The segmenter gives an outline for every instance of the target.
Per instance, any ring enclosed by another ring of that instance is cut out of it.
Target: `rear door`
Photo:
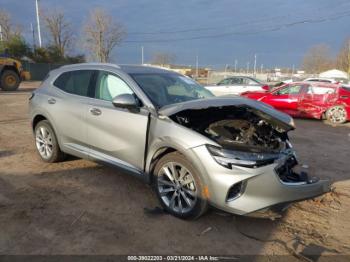
[[[118,74],[105,71],[98,71],[94,93],[94,97],[89,104],[87,110],[87,135],[90,145],[90,154],[91,158],[101,160],[112,164],[121,166],[135,172],[140,172],[143,170],[148,118],[149,112],[141,106],[138,112],[132,112],[127,109],[119,108],[115,107],[112,103],[113,98],[122,94],[131,94],[135,95],[133,91],[127,83]]]
[[[267,103],[271,105],[275,108],[288,114],[292,116],[297,116],[299,115],[298,106],[300,97],[302,90],[302,88],[306,85],[300,84],[291,84],[276,90],[277,91],[271,93],[263,99],[260,101]]]
[[[53,83],[55,95],[51,95],[47,97],[48,106],[47,107],[50,116],[53,120],[58,137],[63,150],[67,152],[74,151],[74,153],[84,157],[88,155],[88,143],[86,125],[86,109],[91,96],[91,86],[93,82],[94,70],[74,70],[76,71],[63,72]]]
[[[317,118],[321,118],[323,112],[325,112],[328,107],[332,105],[337,98],[336,93],[336,88],[330,86],[315,85],[307,87],[301,96],[298,110],[300,111],[301,116],[306,117]]]
[[[249,78],[245,78],[243,79],[244,87],[244,91],[262,91],[261,85],[262,87],[262,85],[255,81]]]

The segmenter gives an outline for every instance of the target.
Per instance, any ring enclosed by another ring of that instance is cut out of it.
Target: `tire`
[[[1,88],[5,91],[13,91],[17,90],[21,81],[19,76],[15,71],[11,70],[5,70],[1,73],[0,84]]]
[[[157,163],[154,170],[154,186],[159,202],[166,211],[176,217],[184,219],[195,219],[204,214],[208,206],[208,202],[206,198],[203,194],[203,184],[198,173],[191,163],[182,155],[180,153],[174,152],[175,153],[170,153],[161,158]],[[176,171],[176,177],[174,178],[172,168],[173,166]],[[167,169],[168,173],[164,171]],[[173,179],[171,182],[171,176]]]
[[[343,107],[345,106],[338,105],[336,106],[334,106],[328,109],[326,113],[326,118],[329,123],[337,125],[338,124],[342,124],[346,122],[347,120],[347,113],[345,108]]]
[[[41,120],[35,127],[34,133],[35,137],[35,144],[39,155],[43,161],[51,163],[63,161],[67,155],[61,151],[55,134],[53,129],[50,123],[46,120]]]

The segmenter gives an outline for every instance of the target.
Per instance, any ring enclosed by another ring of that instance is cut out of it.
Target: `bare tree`
[[[86,24],[84,29],[86,41],[86,45],[87,49],[91,52],[93,58],[101,62],[106,62],[110,61],[111,52],[112,52],[114,48],[120,44],[126,35],[126,32],[123,25],[119,23],[114,21],[112,17],[103,10],[101,9],[96,9],[91,12],[89,21]]]
[[[350,73],[350,38],[344,41],[344,43],[337,56],[336,61],[337,68],[346,72]]]
[[[174,63],[176,58],[174,54],[159,52],[153,55],[152,63],[154,64],[163,66],[172,64],[173,63]]]
[[[62,11],[55,10],[55,11],[47,13],[44,17],[45,25],[48,32],[50,44],[56,49],[61,57],[65,57],[67,50],[71,47],[74,37],[71,25],[66,19]]]
[[[2,34],[3,41],[9,41],[11,37],[16,36],[20,36],[21,34],[21,30],[20,26],[12,24],[10,15],[4,10],[0,10],[0,22]]]
[[[309,73],[319,73],[326,70],[330,69],[335,66],[333,65],[335,64],[330,53],[330,50],[328,46],[324,44],[320,44],[312,47],[309,50],[305,55],[303,59],[303,69]]]

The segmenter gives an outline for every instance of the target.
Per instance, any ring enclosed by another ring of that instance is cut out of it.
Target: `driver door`
[[[227,95],[231,94],[232,90],[231,89],[232,80],[231,78],[227,78],[218,83],[217,86],[215,86],[210,89],[208,89],[216,95],[216,96],[220,96]]]
[[[304,85],[296,84],[291,84],[277,90],[264,98],[264,99],[261,101],[269,104],[275,108],[292,116],[299,116],[298,106],[302,89]]]
[[[149,112],[145,109],[141,107],[137,112],[132,112],[127,109],[115,107],[112,103],[113,98],[122,94],[135,94],[125,81],[115,74],[103,71],[98,71],[94,93],[94,99],[91,100],[88,106],[87,119],[87,135],[90,146],[90,157],[99,160],[126,168],[137,173],[142,172],[144,165],[144,157],[146,141],[148,118]]]
[[[244,79],[240,77],[233,77],[231,81],[231,85],[229,89],[230,94],[233,94],[238,95],[244,92],[245,90]]]

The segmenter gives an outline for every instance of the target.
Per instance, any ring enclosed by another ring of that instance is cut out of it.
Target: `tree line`
[[[33,45],[28,44],[23,35],[23,27],[13,22],[9,13],[4,10],[0,10],[0,23],[2,31],[2,41],[0,41],[0,53],[6,53],[13,58],[22,59],[28,57],[36,62],[47,63],[73,63],[84,62],[87,54],[89,60],[101,62],[109,62],[111,58],[111,53],[115,47],[119,45],[126,36],[126,31],[123,25],[115,20],[103,9],[98,8],[92,10],[89,17],[85,22],[81,30],[81,37],[79,37],[73,29],[73,25],[65,15],[63,11],[56,9],[49,11],[41,12],[41,18],[43,22],[43,32],[45,45],[41,47],[36,46],[35,36],[33,33]],[[80,50],[77,55],[74,50]]]
[[[345,40],[342,46],[336,55],[332,55],[329,45],[323,44],[315,45],[308,50],[305,55],[302,62],[302,68],[308,73],[316,74],[324,71],[336,68],[343,71],[350,73],[350,38]]]

